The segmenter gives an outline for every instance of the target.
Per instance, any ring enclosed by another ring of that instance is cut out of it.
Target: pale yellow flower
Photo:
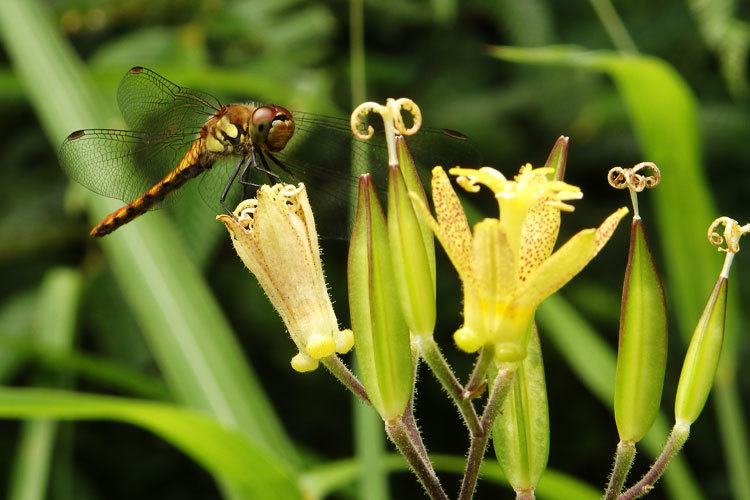
[[[436,217],[432,217],[424,203],[413,197],[423,216],[430,224],[461,278],[464,292],[464,325],[453,335],[457,345],[466,352],[473,352],[485,345],[495,344],[497,359],[504,361],[521,360],[525,355],[526,332],[538,305],[574,277],[598,253],[628,210],[621,208],[608,217],[599,228],[582,230],[552,254],[560,223],[560,211],[573,211],[573,207],[566,202],[583,197],[579,188],[563,182],[549,180],[550,168],[533,168],[527,163],[513,180],[508,180],[498,171],[488,167],[477,169],[452,168],[449,173],[457,176],[457,183],[469,192],[478,192],[482,184],[493,191],[499,207],[499,218],[487,218],[475,225],[472,233],[465,214],[445,172],[440,166],[433,169],[432,194]]]
[[[229,229],[237,253],[257,279],[284,322],[300,353],[292,358],[292,367],[298,371],[308,371],[316,368],[320,359],[338,352],[346,352],[353,346],[354,340],[351,330],[340,331],[327,290],[321,263],[317,232],[304,185],[276,184],[259,188],[256,199],[245,200],[239,204],[232,217],[223,214],[217,218]]]

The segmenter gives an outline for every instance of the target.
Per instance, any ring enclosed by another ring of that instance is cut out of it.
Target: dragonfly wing
[[[360,163],[371,168],[367,170],[377,178],[376,184],[385,179],[385,173],[388,162],[387,148],[385,142],[382,121],[378,115],[368,115],[368,120],[364,125],[373,127],[374,131],[372,138],[368,140],[357,139],[352,134],[349,120],[295,111],[295,135],[283,153],[297,157],[316,157],[318,163],[329,165],[335,163],[331,153],[338,155],[345,146],[349,152],[350,163]],[[469,168],[481,166],[481,155],[477,147],[470,139],[458,132],[446,129],[423,127],[414,135],[405,138],[418,171],[423,181],[429,183],[432,167],[439,165],[448,168],[458,165]]]
[[[118,88],[118,104],[124,119],[130,129],[155,133],[198,132],[208,118],[222,106],[218,99],[207,93],[179,86],[150,70],[142,67],[133,67],[123,78]]]
[[[143,132],[103,129],[87,129],[72,133],[63,143],[59,152],[62,168],[69,177],[89,189],[103,196],[119,199],[125,202],[131,201],[159,182],[177,163],[191,143],[188,138],[179,136],[159,136]],[[161,208],[171,204],[176,200],[176,196],[169,196],[154,208]]]
[[[348,120],[294,111],[295,133],[284,150],[272,155],[282,166],[277,165],[269,155],[256,154],[259,166],[271,170],[275,175],[270,177],[263,172],[250,169],[248,181],[257,185],[282,181],[293,184],[304,182],[318,223],[318,229],[324,235],[330,237],[345,237],[350,226],[345,220],[352,217],[356,199],[359,173],[370,172],[375,179],[376,187],[381,193],[385,192],[388,158],[381,125],[373,124],[378,129],[370,141],[357,140],[351,132]],[[426,187],[429,191],[430,170],[434,165],[478,167],[481,162],[477,147],[460,133],[438,129],[423,128],[419,133],[406,139]],[[200,186],[201,195],[217,214],[223,211],[218,198],[240,159],[218,161],[211,171],[203,175]],[[229,192],[226,204],[231,210],[242,198],[254,196],[255,189],[241,186],[235,181]],[[267,159],[263,165],[261,158]]]

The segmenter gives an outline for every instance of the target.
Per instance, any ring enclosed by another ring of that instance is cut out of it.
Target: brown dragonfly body
[[[108,215],[91,230],[90,235],[96,237],[104,236],[141,215],[145,213],[171,193],[212,165],[206,150],[205,141],[202,133],[202,137],[195,141],[180,162],[180,164],[158,183],[133,201]],[[73,140],[75,132],[68,139]]]
[[[233,182],[241,166],[255,165],[256,147],[260,153],[278,152],[284,148],[294,132],[294,123],[291,113],[283,107],[274,105],[233,104],[220,107],[203,125],[175,168],[152,187],[126,205],[110,214],[92,229],[91,235],[97,237],[104,236],[148,211],[188,181],[211,168],[220,157],[235,156],[241,158],[229,183]],[[62,146],[61,153],[64,167],[67,161],[75,164],[83,154],[75,154],[80,151],[91,152],[91,148],[77,147],[93,137],[100,140],[104,136],[115,137],[124,136],[120,131],[98,130],[80,130],[70,134]],[[130,69],[130,74],[138,74],[148,70],[138,67]]]

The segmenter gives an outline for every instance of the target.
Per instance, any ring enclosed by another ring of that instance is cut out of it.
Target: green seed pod
[[[412,392],[414,371],[412,361],[408,328],[402,314],[394,277],[385,218],[377,199],[371,177],[364,174],[360,179],[358,206],[350,245],[348,266],[349,300],[352,327],[357,345],[356,352],[362,376],[362,382],[373,405],[383,419],[388,420],[400,416],[405,410]]]
[[[527,354],[516,374],[512,388],[493,427],[493,441],[497,459],[509,482],[516,492],[522,491],[532,491],[536,486],[547,465],[549,446],[549,420],[546,388],[541,350],[536,326],[532,323],[527,349]]]
[[[694,332],[684,361],[676,395],[675,408],[675,417],[678,422],[682,421],[691,424],[697,419],[703,408],[712,387],[723,344],[728,279],[721,275],[710,295]]]
[[[400,169],[392,166],[389,168],[388,197],[388,217],[387,221],[391,255],[398,295],[406,321],[412,333],[422,336],[432,336],[436,319],[435,274],[434,241],[429,227],[418,219]],[[427,239],[424,238],[423,229],[427,231]]]
[[[634,217],[631,227],[631,243],[623,290],[614,401],[615,418],[621,442],[637,442],[648,432],[658,414],[663,386],[667,353],[667,330],[666,309],[663,289],[646,240],[641,219]]]

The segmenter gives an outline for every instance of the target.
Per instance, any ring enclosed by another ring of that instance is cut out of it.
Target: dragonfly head
[[[293,135],[294,129],[294,122],[290,111],[280,106],[274,105],[268,105],[256,108],[251,117],[251,138],[255,144],[270,152],[276,152],[282,150]]]

